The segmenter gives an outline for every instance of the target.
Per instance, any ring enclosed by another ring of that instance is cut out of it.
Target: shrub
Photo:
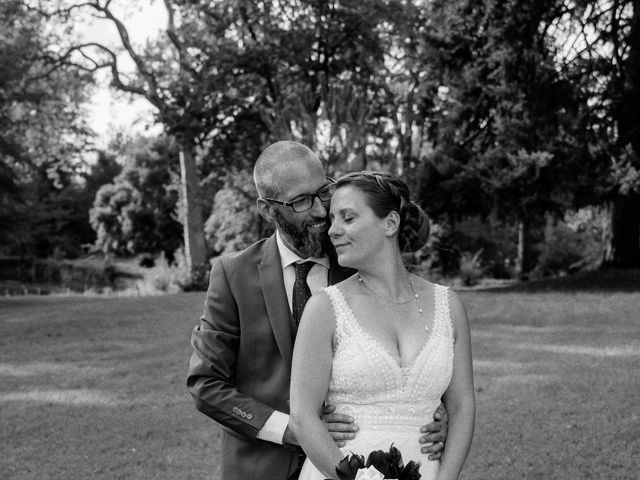
[[[464,286],[472,286],[477,284],[483,278],[485,273],[482,267],[480,257],[483,251],[481,248],[474,253],[470,252],[462,252],[460,260],[460,264],[459,275]]]
[[[443,277],[466,276],[470,281],[478,275],[480,269],[485,275],[495,278],[513,278],[513,260],[516,254],[515,232],[512,226],[492,218],[483,220],[479,217],[470,217],[459,221],[454,225],[441,224],[439,234],[431,253],[430,265]],[[479,268],[479,255],[474,266],[474,255],[480,251],[482,256],[482,269]]]
[[[563,221],[556,221],[548,219],[544,231],[544,239],[538,246],[538,259],[537,264],[532,273],[533,277],[541,277],[563,275],[570,272],[593,269],[599,266],[604,248],[603,233],[606,228],[606,212],[591,208],[587,208],[574,212],[570,212],[566,214]]]

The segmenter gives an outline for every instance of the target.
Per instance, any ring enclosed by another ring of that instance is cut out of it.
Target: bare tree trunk
[[[603,266],[615,268],[636,268],[640,267],[640,194],[632,194],[627,196],[619,195],[613,203],[611,210],[611,233],[608,245],[606,247]]]
[[[520,213],[517,220],[518,239],[517,252],[517,256],[515,268],[516,272],[516,276],[519,281],[527,281],[530,268],[530,233],[529,229],[530,227],[528,219],[526,218],[524,214]]]
[[[204,265],[206,261],[206,250],[201,192],[196,164],[193,151],[193,147],[182,144],[180,151],[181,181],[181,192],[183,212],[182,217],[184,233],[185,255],[189,271],[193,277],[196,270]]]
[[[640,113],[639,109],[640,101],[640,0],[634,0],[630,3],[633,7],[631,11],[632,15],[628,22],[631,29],[623,48],[628,49],[628,55],[622,64],[621,69],[614,84],[617,101],[613,107],[613,113],[616,120],[619,133],[619,142],[621,146],[631,145],[636,158],[634,162],[635,168],[640,168],[640,163],[637,159],[640,154]],[[606,248],[603,267],[634,268],[640,267],[640,194],[633,191],[627,195],[618,194],[613,202],[611,210],[611,234],[610,241]]]

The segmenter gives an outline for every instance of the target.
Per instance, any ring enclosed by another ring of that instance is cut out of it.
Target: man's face
[[[274,220],[279,231],[286,245],[303,258],[314,257],[321,257],[325,255],[327,246],[329,242],[329,238],[327,234],[328,226],[328,218],[326,214],[323,220],[315,219],[312,224],[305,221],[299,223],[295,223],[288,221],[284,214],[277,210],[274,213]],[[323,228],[317,228],[321,221]]]
[[[312,257],[322,257],[326,252],[326,248],[330,244],[327,233],[330,225],[328,216],[329,202],[323,202],[316,196],[310,209],[300,212],[295,212],[291,207],[272,203],[273,220],[281,235],[285,244],[303,258]],[[285,202],[292,202],[304,195],[312,195],[328,183],[321,165],[317,163],[302,163],[291,166],[284,177],[282,183],[283,187],[278,199]]]

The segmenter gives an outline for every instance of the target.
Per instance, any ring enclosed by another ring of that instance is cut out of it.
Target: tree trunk
[[[616,120],[619,134],[618,142],[622,147],[631,146],[635,155],[634,167],[640,169],[640,163],[637,159],[640,153],[640,1],[635,0],[629,3],[633,6],[631,11],[632,17],[628,20],[630,28],[627,44],[629,49],[616,82],[614,83],[617,102],[614,106],[613,113]],[[618,268],[640,268],[640,193],[631,192],[627,195],[618,194],[613,202],[611,210],[611,234],[609,243],[606,247],[603,266]]]
[[[206,250],[201,192],[198,173],[193,151],[193,147],[182,144],[180,151],[180,157],[181,177],[182,217],[184,236],[185,254],[187,265],[193,279],[195,271],[206,263]]]
[[[611,233],[609,242],[605,250],[605,254],[603,266],[617,268],[640,268],[640,194],[632,194],[627,196],[619,195],[614,201],[611,210]]]
[[[529,222],[524,214],[519,214],[517,221],[518,238],[517,251],[517,256],[515,268],[516,272],[516,276],[519,281],[527,281],[530,268],[530,239]]]

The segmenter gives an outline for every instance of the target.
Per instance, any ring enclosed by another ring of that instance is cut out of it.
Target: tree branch
[[[113,82],[115,87],[128,92],[141,94],[157,108],[162,111],[164,110],[164,104],[160,97],[158,84],[156,78],[147,67],[142,59],[136,52],[131,43],[127,29],[121,21],[115,17],[109,7],[111,0],[107,0],[103,7],[98,0],[90,3],[90,7],[102,13],[106,19],[110,20],[115,25],[122,44],[125,50],[135,64],[140,74],[144,79],[148,87],[146,91],[139,87],[134,87],[125,84],[121,81],[115,58],[111,65],[111,69],[113,76]]]

